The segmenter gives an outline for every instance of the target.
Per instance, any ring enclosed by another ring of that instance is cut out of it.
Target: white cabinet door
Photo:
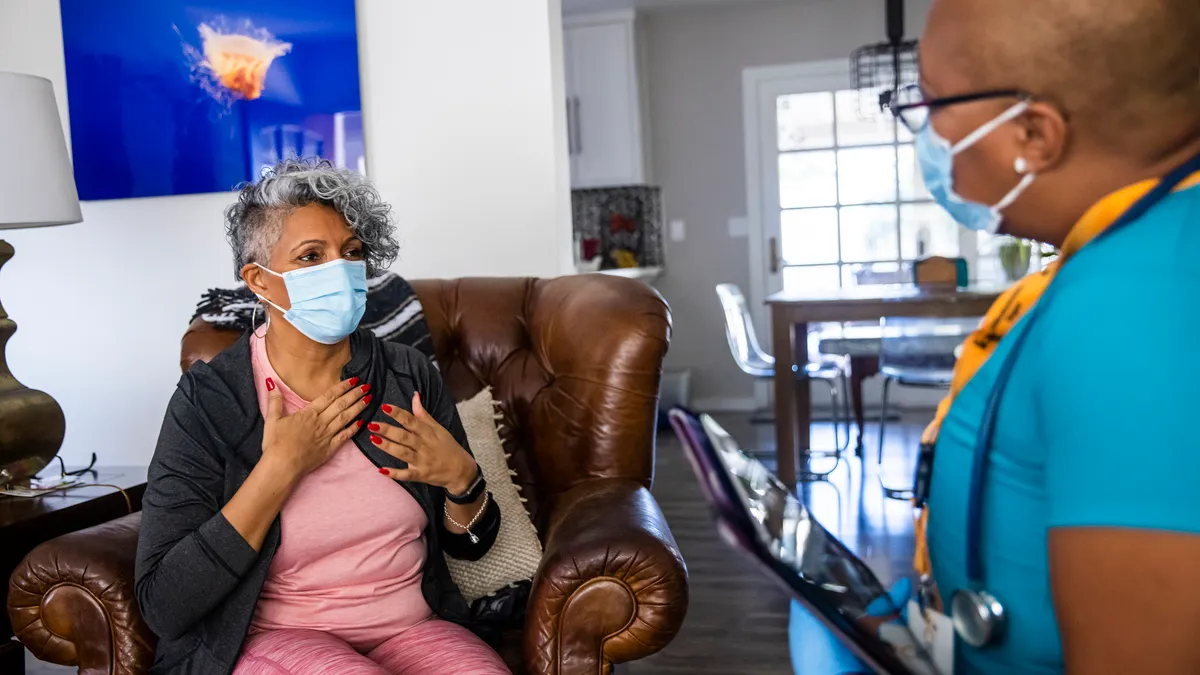
[[[571,155],[572,187],[580,188],[638,184],[644,183],[645,175],[641,127],[641,111],[637,63],[637,45],[633,20],[581,22],[566,28],[564,45],[568,99],[568,113]]]

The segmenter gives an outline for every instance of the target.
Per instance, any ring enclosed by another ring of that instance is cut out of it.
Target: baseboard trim
[[[754,412],[760,409],[754,397],[707,397],[693,399],[690,406],[699,412],[734,412],[745,413]]]

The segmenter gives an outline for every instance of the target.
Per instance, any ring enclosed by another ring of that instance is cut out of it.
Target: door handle
[[[778,242],[776,237],[771,237],[768,242],[769,270],[771,274],[778,274],[780,269],[780,261],[778,249]]]

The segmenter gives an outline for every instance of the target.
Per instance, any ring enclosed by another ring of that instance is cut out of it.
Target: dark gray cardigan
[[[199,363],[183,376],[170,402],[149,471],[136,559],[135,590],[143,618],[160,640],[151,672],[178,675],[215,675],[231,673],[236,663],[273,556],[281,541],[278,516],[268,531],[260,552],[255,552],[219,511],[241,486],[261,456],[263,424],[251,367],[249,333],[207,364]],[[431,415],[465,448],[470,449],[451,396],[427,358],[412,347],[381,341],[365,330],[351,335],[351,359],[342,374],[372,384],[373,400],[361,419],[391,421],[378,410],[383,403],[409,409],[414,392],[419,392]],[[447,620],[470,625],[470,610],[448,572],[442,553],[461,559],[477,560],[491,548],[499,528],[500,514],[493,501],[474,531],[481,539],[473,545],[467,536],[447,532],[443,519],[444,490],[419,483],[401,483],[422,506],[431,525],[426,529],[427,555],[422,584],[423,595],[433,610]],[[406,465],[370,443],[364,426],[354,442],[375,465],[402,468]]]

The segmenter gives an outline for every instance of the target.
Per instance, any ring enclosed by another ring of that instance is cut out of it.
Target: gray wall
[[[666,243],[667,274],[656,284],[673,309],[674,329],[667,367],[692,369],[692,399],[750,399],[753,395],[752,381],[735,367],[726,344],[714,285],[731,281],[749,289],[748,239],[729,237],[728,219],[747,214],[742,113],[742,73],[746,68],[846,57],[858,46],[885,40],[884,3],[880,0],[795,0],[655,11],[644,15],[645,67],[648,95],[652,180],[663,188],[666,220],[679,219],[686,221],[686,240]],[[929,0],[909,1],[908,36],[918,35]]]

